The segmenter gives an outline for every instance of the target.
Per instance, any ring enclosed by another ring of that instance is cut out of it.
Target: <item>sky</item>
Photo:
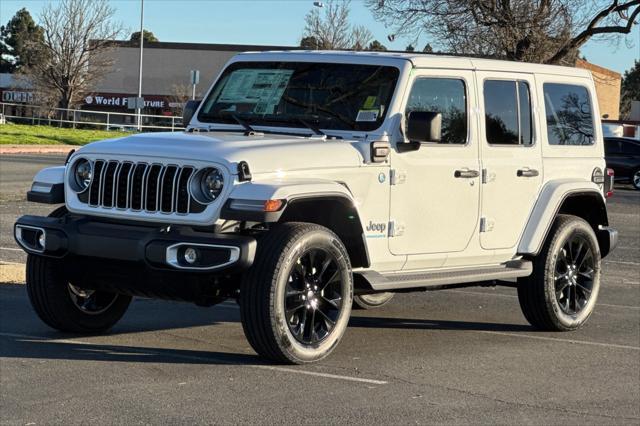
[[[304,17],[314,6],[311,0],[145,0],[144,20],[146,29],[152,31],[160,41],[177,42],[271,45],[293,46],[298,45],[304,29]],[[640,60],[640,25],[636,25],[631,34],[615,46],[608,42],[589,41],[580,51],[591,62],[621,73],[633,66],[634,60]],[[402,50],[415,40],[399,38],[390,43],[386,37],[393,31],[374,19],[362,0],[352,0],[350,21],[355,24],[365,25],[373,33],[374,37],[392,50]],[[110,0],[116,11],[115,19],[131,31],[140,30],[140,0]],[[5,24],[21,7],[26,7],[36,20],[40,12],[50,0],[0,0],[0,23]],[[429,40],[427,36],[422,36],[417,43],[417,50],[421,50]]]

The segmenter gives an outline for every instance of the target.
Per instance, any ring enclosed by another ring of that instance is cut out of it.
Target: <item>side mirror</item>
[[[406,135],[410,142],[441,142],[442,134],[441,128],[442,124],[442,114],[440,113],[427,111],[411,111],[407,117],[407,124]]]
[[[185,105],[183,109],[183,117],[182,115],[183,126],[186,127],[188,126],[192,118],[199,106],[201,102],[200,100],[188,100]]]

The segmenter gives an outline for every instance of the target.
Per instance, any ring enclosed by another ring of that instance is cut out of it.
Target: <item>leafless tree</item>
[[[353,25],[349,22],[350,0],[340,1],[329,0],[325,2],[321,12],[317,7],[313,9],[305,16],[305,27],[303,39],[309,40],[313,39],[317,49],[326,50],[340,50],[345,49],[362,50],[367,46],[373,37],[371,33],[365,26]]]
[[[107,52],[112,49],[112,41],[123,35],[123,27],[112,21],[115,11],[106,0],[63,0],[60,2],[46,6],[40,16],[40,24],[44,31],[43,49],[46,53],[45,59],[24,70],[24,77],[31,81],[39,95],[40,99],[54,99],[58,108],[68,108],[76,104],[83,95],[92,90],[95,86],[111,69],[113,58]]]
[[[640,14],[640,0],[367,0],[367,4],[377,18],[392,28],[398,34],[415,36],[423,32],[431,36],[442,49],[453,53],[500,57],[514,60],[556,64],[574,62],[579,48],[593,37],[605,38],[629,33]]]

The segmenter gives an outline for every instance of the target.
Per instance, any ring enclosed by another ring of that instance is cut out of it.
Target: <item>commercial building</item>
[[[191,96],[190,73],[193,69],[199,71],[199,83],[196,87],[196,97],[202,97],[225,63],[239,52],[250,51],[283,50],[297,49],[292,46],[273,46],[156,42],[147,42],[144,47],[142,94],[145,101],[144,113],[158,115],[175,115],[180,113],[182,104]],[[113,65],[102,81],[89,93],[85,94],[80,106],[84,110],[124,113],[134,112],[129,104],[129,99],[138,95],[139,45],[128,41],[116,41],[113,45],[114,49],[107,53],[112,59]],[[594,76],[601,114],[609,120],[619,120],[621,74],[579,59],[576,66],[590,70]],[[31,104],[37,101],[36,97],[28,87],[22,86],[18,87],[11,75],[0,75],[0,92],[2,102],[25,104]],[[125,124],[133,123],[133,117],[113,118]]]

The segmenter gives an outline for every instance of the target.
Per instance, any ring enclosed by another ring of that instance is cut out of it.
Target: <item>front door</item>
[[[535,81],[532,75],[494,72],[476,72],[478,91],[480,95],[479,103],[484,106],[480,126],[481,154],[483,173],[482,188],[480,242],[482,249],[507,249],[515,247],[523,231],[538,194],[543,176],[541,153],[541,145],[535,136],[540,133],[533,112],[537,109]]]
[[[442,138],[440,143],[423,143],[417,151],[401,152],[396,149],[392,150],[391,157],[392,178],[390,215],[392,223],[391,236],[388,243],[392,254],[402,255],[456,252],[464,250],[475,235],[479,213],[480,170],[476,127],[472,112],[476,106],[475,93],[473,89],[473,73],[469,71],[419,70],[414,73],[411,88],[406,100],[405,115],[414,110],[437,112],[442,113]]]

